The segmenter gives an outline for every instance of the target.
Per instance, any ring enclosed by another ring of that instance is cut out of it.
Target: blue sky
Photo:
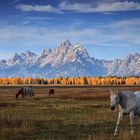
[[[1,0],[0,3],[0,59],[4,58],[6,59],[12,56],[16,52],[22,52],[28,50],[32,51],[36,53],[41,53],[44,48],[54,48],[58,47],[61,42],[67,39],[69,39],[73,44],[80,43],[83,47],[87,49],[90,55],[96,58],[103,59],[110,59],[121,58],[130,53],[140,53],[140,0]]]

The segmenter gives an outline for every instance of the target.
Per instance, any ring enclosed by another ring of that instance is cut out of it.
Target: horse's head
[[[20,89],[16,95],[16,97],[17,99],[19,95],[22,94],[23,94],[23,89],[24,88]]]
[[[110,90],[110,109],[113,110],[116,108],[114,107],[120,103],[120,98],[119,94],[120,96],[120,91],[119,90],[115,91]]]

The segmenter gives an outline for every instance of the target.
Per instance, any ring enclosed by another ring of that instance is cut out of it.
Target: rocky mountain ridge
[[[43,50],[42,54],[38,55],[30,51],[27,51],[20,54],[16,53],[13,57],[6,60],[0,59],[0,77],[13,77],[17,76],[21,77],[25,77],[29,76],[34,77],[44,77],[48,78],[53,77],[61,77],[59,76],[65,77],[92,76],[109,76],[107,75],[115,76],[113,75],[120,76],[140,76],[140,54],[136,53],[137,54],[130,54],[123,59],[124,60],[118,59],[110,61],[95,59],[96,58],[90,56],[85,48],[81,47],[81,45],[77,43],[76,45],[72,45],[69,40],[64,41],[66,42],[61,43],[59,47],[53,50],[47,48]]]

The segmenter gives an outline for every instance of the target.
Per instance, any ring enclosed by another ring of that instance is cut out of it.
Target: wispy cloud
[[[53,7],[50,5],[30,5],[24,4],[20,4],[15,7],[18,9],[19,9],[24,12],[28,12],[32,11],[37,12],[42,12],[53,13],[57,13],[62,14],[63,12],[57,8]]]
[[[49,46],[56,46],[57,43],[67,38],[73,40],[74,42],[77,41],[85,45],[90,44],[94,45],[99,44],[112,44],[112,47],[117,45],[115,44],[117,44],[133,46],[139,45],[140,47],[140,28],[138,28],[140,23],[140,19],[133,19],[129,20],[126,20],[117,22],[109,23],[105,25],[99,25],[96,27],[85,27],[82,29],[77,26],[73,25],[65,26],[66,25],[54,27],[46,27],[41,26],[41,27],[29,25],[27,26],[4,25],[0,25],[0,32],[3,34],[0,34],[0,43],[5,42],[29,42],[29,43],[33,42],[37,42],[41,44],[46,44],[47,41]],[[82,23],[85,24],[87,23]]]
[[[140,3],[131,1],[115,1],[113,2],[107,3],[103,2],[105,3],[101,2],[96,4],[96,5],[93,3],[86,4],[84,3],[75,3],[63,2],[59,4],[61,5],[59,5],[61,10],[68,10],[78,12],[84,13],[95,12],[110,12],[125,11],[140,10]]]
[[[32,24],[27,25],[3,24],[5,23],[0,24],[0,49],[1,51],[0,56],[4,58],[6,58],[10,55],[16,51],[20,52],[24,51],[29,50],[33,51],[37,53],[41,52],[45,47],[52,48],[52,49],[56,47],[63,41],[66,39],[70,39],[72,42],[72,44],[79,43],[83,46],[88,49],[89,53],[93,56],[101,59],[105,57],[108,59],[116,58],[119,56],[121,56],[128,53],[136,52],[140,53],[140,27],[139,29],[140,22],[140,18],[138,19],[133,19],[118,21],[110,22],[105,24],[101,23],[96,25],[96,23],[92,26],[86,26],[88,22],[81,21],[75,24],[69,24],[69,25],[65,23],[63,25],[53,26],[46,26],[30,25]],[[35,19],[38,20],[40,19]]]
[[[43,12],[56,13],[61,14],[65,12],[63,11],[69,11],[83,13],[90,13],[99,12],[103,13],[112,12],[129,11],[140,10],[140,4],[139,2],[129,1],[118,1],[110,0],[109,2],[105,2],[104,0],[102,2],[100,1],[97,3],[92,3],[94,2],[87,3],[73,2],[73,3],[66,1],[61,2],[57,7],[54,7],[50,5],[34,5],[20,4],[15,7],[18,9],[19,9],[24,12],[34,11],[37,12]]]

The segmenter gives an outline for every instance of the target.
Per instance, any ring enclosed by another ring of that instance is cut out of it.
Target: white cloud
[[[31,11],[40,12],[56,13],[61,14],[65,12],[63,11],[68,11],[84,13],[90,13],[99,12],[104,13],[111,12],[128,11],[140,10],[140,4],[139,2],[129,1],[118,1],[110,0],[109,2],[101,1],[103,2],[99,1],[98,3],[71,3],[67,1],[64,1],[59,4],[58,7],[54,7],[50,5],[36,5],[20,4],[16,6],[16,8],[22,10],[20,11],[27,12]]]
[[[112,1],[114,2],[107,3],[103,2],[105,3],[101,3],[101,2],[97,4],[91,3],[87,4],[89,3],[85,4],[87,3],[72,3],[64,2],[60,3],[59,7],[60,7],[61,10],[68,10],[78,12],[84,13],[95,12],[112,12],[121,11],[125,11],[140,10],[140,3],[131,1],[125,1],[121,2],[117,1]]]
[[[84,47],[87,48],[88,52],[93,56],[99,58],[104,58],[104,55],[108,59],[116,58],[121,53],[117,54],[118,53],[114,50],[125,50],[126,54],[132,52],[140,52],[140,29],[139,27],[140,19],[133,19],[129,20],[125,20],[117,22],[110,22],[112,23],[94,25],[91,27],[78,28],[78,25],[74,25],[58,26],[54,27],[46,26],[24,25],[0,25],[0,42],[1,58],[6,58],[6,60],[9,56],[12,56],[14,52],[19,51],[17,52],[22,52],[28,50],[30,50],[37,53],[41,53],[42,51],[45,47],[52,48],[52,49],[58,47],[59,44],[60,46],[61,41],[65,41],[63,40],[68,39],[74,44],[78,42],[79,43]],[[109,50],[112,50],[111,54],[109,54]],[[87,24],[85,23],[79,23],[85,25]],[[101,55],[102,51],[104,51],[103,55]],[[8,50],[10,50],[10,52],[8,55]],[[101,50],[101,53],[97,52]],[[5,52],[2,51],[5,49]],[[112,58],[110,57],[112,54]]]
[[[135,2],[131,1],[132,2],[126,1],[122,2],[118,2],[106,3],[99,4],[95,9],[95,11],[100,12],[100,11],[105,12],[121,11],[125,11],[136,10],[140,10],[140,3]]]
[[[24,12],[34,11],[37,12],[42,12],[53,13],[57,13],[61,14],[64,13],[60,10],[56,8],[51,6],[52,5],[30,5],[24,4],[20,4],[15,7],[18,9],[19,9]]]
[[[42,26],[42,27],[30,25],[26,26],[8,25],[0,25],[0,33],[1,31],[0,38],[0,44],[5,43],[5,44],[10,42],[11,44],[14,43],[20,44],[25,42],[31,44],[31,43],[35,44],[36,43],[41,45],[46,44],[48,44],[48,46],[56,46],[59,42],[64,40],[67,38],[75,42],[79,42],[84,45],[89,44],[95,45],[100,44],[104,44],[104,46],[108,46],[105,44],[112,44],[112,47],[117,45],[118,44],[132,46],[136,46],[136,45],[140,46],[140,30],[139,26],[140,22],[140,19],[132,19],[130,20],[124,20],[122,21],[99,25],[98,26],[94,25],[94,27],[85,27],[82,29],[77,26],[73,25],[66,25],[68,26],[62,25],[64,26],[50,27]],[[80,23],[84,25],[87,23]]]
[[[140,18],[135,18],[137,19],[132,19],[124,20],[114,23],[113,25],[114,29],[116,27],[122,27],[122,29],[127,27],[130,28],[128,27],[133,27],[137,28],[137,31],[139,29],[140,30],[139,26],[140,28]]]

